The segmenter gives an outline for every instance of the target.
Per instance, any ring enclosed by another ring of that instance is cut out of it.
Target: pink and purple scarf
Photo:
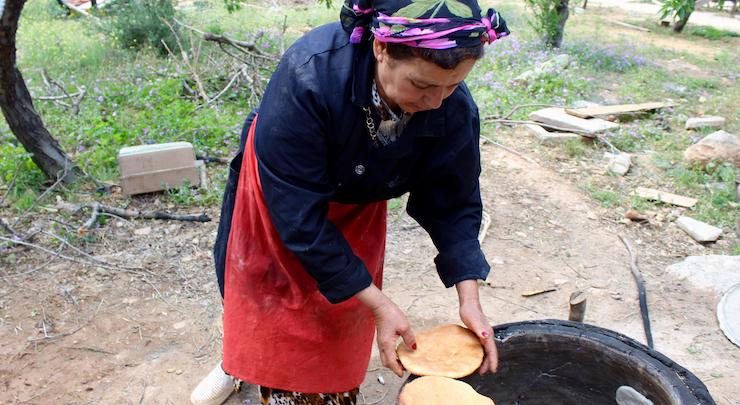
[[[489,9],[484,16],[476,0],[345,0],[340,17],[343,27],[350,35],[350,43],[360,43],[368,34],[368,28],[376,40],[388,43],[398,43],[414,47],[436,49],[445,49],[476,46],[481,43],[490,43],[509,34],[506,22],[495,9]]]

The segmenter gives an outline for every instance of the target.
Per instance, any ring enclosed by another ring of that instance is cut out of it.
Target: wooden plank
[[[641,187],[639,187],[635,190],[634,194],[642,198],[659,201],[671,204],[688,208],[692,207],[697,203],[697,199],[687,197],[665,192],[659,190]]]
[[[618,128],[619,124],[614,123],[597,118],[589,119],[584,119],[567,114],[563,108],[547,108],[530,113],[530,118],[534,121],[538,122],[541,126],[550,127],[557,127],[562,130],[562,129],[580,132],[587,135],[591,135],[613,129]]]
[[[587,118],[608,115],[614,115],[630,113],[641,111],[645,111],[674,106],[670,103],[656,102],[650,102],[652,103],[632,104],[588,107],[573,109],[568,109],[564,110],[569,114],[581,118]]]
[[[628,28],[634,29],[637,30],[644,32],[650,32],[650,30],[646,28],[627,23],[626,23],[619,21],[613,20],[612,23]]]

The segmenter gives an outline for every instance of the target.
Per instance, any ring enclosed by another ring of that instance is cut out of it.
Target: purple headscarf
[[[444,49],[475,46],[481,43],[490,43],[510,33],[504,20],[495,9],[489,9],[484,16],[476,0],[345,0],[340,17],[344,30],[351,34],[349,42],[360,43],[370,30],[376,40],[388,43],[397,43],[418,48]]]

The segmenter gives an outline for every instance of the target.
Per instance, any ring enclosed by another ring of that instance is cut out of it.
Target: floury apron
[[[290,391],[310,393],[332,393],[349,391],[360,386],[365,376],[370,357],[375,329],[374,316],[356,297],[337,304],[331,304],[318,290],[316,281],[308,274],[299,261],[283,244],[272,223],[261,189],[254,146],[255,118],[250,128],[245,148],[226,255],[224,314],[224,370],[232,376],[253,384]],[[386,231],[386,201],[357,205],[329,203],[328,220],[340,230],[355,253],[365,264],[377,286],[381,287]]]

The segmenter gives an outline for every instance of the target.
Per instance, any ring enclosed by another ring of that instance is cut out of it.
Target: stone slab
[[[686,129],[711,128],[721,128],[725,124],[726,120],[724,117],[716,116],[710,116],[706,117],[702,117],[690,118],[686,121],[685,128]]]
[[[547,145],[555,145],[564,143],[570,140],[580,140],[581,136],[577,134],[572,133],[550,132],[541,126],[532,124],[525,124],[525,127],[537,138],[540,143]]]
[[[675,222],[677,226],[698,242],[713,242],[717,240],[722,233],[722,229],[713,226],[686,216],[680,216]]]
[[[618,128],[619,124],[597,118],[585,119],[573,116],[565,112],[565,108],[547,108],[530,113],[530,119],[539,123],[545,127],[558,127],[558,129],[581,131],[585,133],[585,136],[592,135]]]

